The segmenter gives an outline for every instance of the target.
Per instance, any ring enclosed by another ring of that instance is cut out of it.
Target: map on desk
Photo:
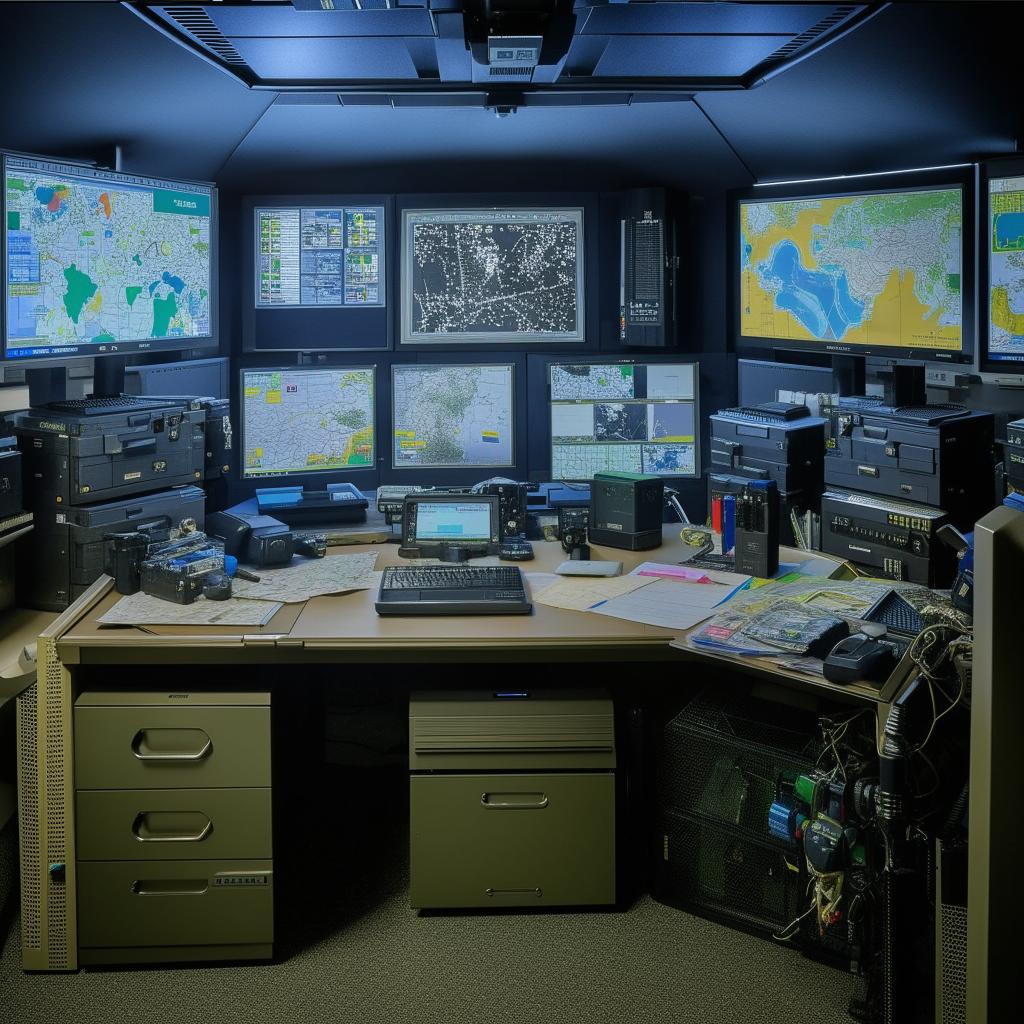
[[[140,592],[123,597],[97,620],[102,626],[264,626],[281,607],[281,603],[238,599],[224,601],[210,601],[202,597],[187,605],[182,605]]]
[[[274,569],[258,570],[260,581],[256,583],[236,578],[233,582],[233,593],[236,598],[285,603],[298,603],[320,596],[372,588],[374,581],[373,573],[378,552],[343,555],[330,555],[321,559],[295,558],[290,565]]]

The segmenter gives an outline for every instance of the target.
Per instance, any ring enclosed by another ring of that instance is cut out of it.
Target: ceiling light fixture
[[[799,184],[838,181],[863,178],[886,177],[896,175],[922,173],[932,171],[963,168],[973,166],[971,163],[957,163],[945,165],[939,165],[875,172],[868,172],[856,174],[845,174],[808,178],[765,181],[755,182],[754,187],[786,186]]]

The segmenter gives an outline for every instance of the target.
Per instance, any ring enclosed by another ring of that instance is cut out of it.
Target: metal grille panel
[[[941,957],[940,1012],[937,1019],[939,1024],[966,1024],[967,1019],[966,1000],[967,972],[967,908],[944,903],[940,908],[941,918],[940,953]]]
[[[17,699],[18,779],[19,833],[21,864],[20,874],[22,947],[27,950],[41,950],[42,891],[39,870],[39,818],[37,685],[33,685]]]
[[[46,803],[46,863],[50,865],[63,864],[66,870],[55,877],[48,877],[47,920],[49,966],[53,969],[68,969],[68,918],[66,873],[70,870],[71,852],[67,834],[68,809],[65,796],[68,769],[66,745],[64,741],[66,724],[70,721],[70,696],[64,680],[64,669],[57,656],[54,641],[48,638],[39,640],[39,648],[45,648],[45,716],[46,747],[45,768]]]

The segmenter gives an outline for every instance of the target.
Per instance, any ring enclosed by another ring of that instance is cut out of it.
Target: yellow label
[[[281,390],[268,390],[266,393],[265,400],[267,404],[280,404],[282,396]]]

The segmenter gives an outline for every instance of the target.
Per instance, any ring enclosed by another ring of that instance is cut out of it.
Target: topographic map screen
[[[4,158],[6,303],[6,358],[80,354],[163,347],[160,343],[211,337],[211,244],[213,236],[213,190],[207,186],[171,182],[25,158]]]
[[[367,468],[374,466],[374,367],[369,367],[325,369],[247,369],[243,371],[242,392],[243,476],[248,478]]]
[[[990,315],[989,357],[994,360],[1024,360],[1024,177],[990,179],[989,225]]]
[[[622,471],[670,476],[697,476],[698,420],[695,364],[647,364],[618,362],[603,364],[552,364],[550,368],[552,479],[591,480],[596,472]]]
[[[402,280],[402,341],[428,343],[526,341],[583,341],[584,335],[583,276],[583,210],[531,210],[405,211]]]
[[[827,198],[740,203],[740,271],[741,335],[750,337],[851,346],[897,347],[959,352],[961,348],[962,193],[959,187]]]
[[[393,468],[503,466],[514,465],[514,445],[513,364],[439,366],[422,364],[393,366]]]

